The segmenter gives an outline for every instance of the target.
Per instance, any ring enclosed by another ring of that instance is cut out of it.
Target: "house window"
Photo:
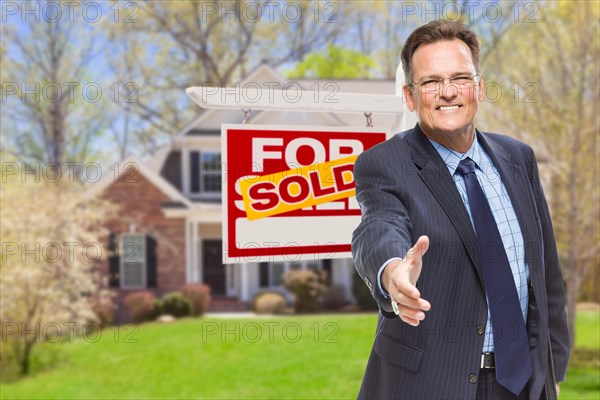
[[[221,155],[219,152],[199,151],[190,151],[190,193],[193,194],[208,194],[217,195],[221,193],[221,183],[222,179],[221,164]]]
[[[120,267],[121,287],[126,288],[146,288],[146,268],[147,264],[146,255],[146,236],[138,234],[122,234],[120,244],[121,263]]]
[[[282,286],[282,279],[283,275],[287,270],[287,263],[281,262],[275,262],[270,264],[270,286]]]

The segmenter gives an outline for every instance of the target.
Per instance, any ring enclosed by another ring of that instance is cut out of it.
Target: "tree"
[[[241,81],[253,69],[263,63],[276,67],[283,64],[300,60],[315,47],[325,46],[342,28],[340,23],[324,23],[322,6],[315,8],[315,2],[303,0],[289,3],[244,1],[175,1],[169,2],[145,1],[137,3],[136,23],[107,24],[101,25],[111,43],[105,54],[113,74],[123,81],[134,82],[139,91],[136,101],[121,109],[121,115],[127,115],[128,119],[115,121],[111,130],[120,145],[122,155],[127,153],[125,146],[138,145],[150,153],[187,125],[197,113],[197,109],[185,94],[186,87],[203,85],[229,86]]]
[[[88,323],[98,321],[93,308],[94,302],[107,297],[106,284],[99,271],[95,270],[95,264],[107,254],[99,243],[99,238],[106,233],[100,224],[115,211],[107,202],[86,197],[79,183],[38,181],[23,179],[17,174],[11,175],[3,172],[0,177],[2,184],[0,195],[0,234],[2,241],[0,252],[0,314],[2,341],[2,348],[0,356],[4,378],[8,375],[27,375],[30,371],[31,359],[36,345],[45,341],[70,338],[86,329]]]
[[[598,141],[600,98],[598,62],[600,58],[599,23],[600,13],[598,3],[588,2],[560,2],[543,7],[538,23],[523,23],[511,30],[489,58],[485,74],[489,106],[483,112],[495,130],[506,131],[532,144],[545,175],[544,184],[551,210],[558,249],[566,282],[567,310],[571,340],[575,338],[575,308],[581,283],[589,269],[599,267],[600,235],[598,222],[600,218],[599,175],[598,161],[600,154]]]
[[[328,78],[332,79],[353,78],[361,78],[365,79],[371,77],[376,66],[375,61],[369,57],[359,52],[332,45],[330,43],[324,51],[315,52],[307,55],[302,62],[298,63],[293,70],[288,73],[288,77],[292,79],[297,78]]]
[[[3,148],[25,161],[63,164],[67,161],[86,162],[98,155],[94,140],[101,134],[104,120],[102,105],[106,97],[98,99],[98,82],[89,82],[89,66],[99,51],[98,40],[94,39],[92,27],[80,18],[69,22],[66,18],[54,23],[50,18],[25,18],[25,22],[19,21],[19,16],[11,16],[9,21],[2,26],[2,51],[5,55],[1,61],[3,94],[5,98],[2,113]],[[32,10],[42,8],[49,2],[29,1],[20,3],[20,7]],[[90,83],[89,91],[82,88]]]

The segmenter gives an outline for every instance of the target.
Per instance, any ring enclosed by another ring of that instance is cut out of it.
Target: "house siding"
[[[138,233],[152,236],[156,241],[156,287],[146,288],[159,297],[168,292],[180,289],[186,283],[185,270],[185,218],[166,218],[161,208],[162,204],[170,200],[167,196],[140,173],[136,171],[127,171],[105,189],[101,196],[119,207],[116,218],[106,221],[105,226],[111,233],[119,234],[131,232],[132,228]],[[115,317],[117,322],[123,322],[129,320],[123,301],[126,295],[137,290],[131,289],[115,288],[116,296],[115,301],[118,307]],[[103,272],[109,275],[109,260],[105,259],[100,267]],[[108,238],[106,238],[105,248],[108,248]]]

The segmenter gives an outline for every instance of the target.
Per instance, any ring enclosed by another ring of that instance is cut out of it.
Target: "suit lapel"
[[[439,155],[417,125],[408,135],[407,140],[411,148],[413,161],[419,170],[418,174],[449,218],[459,235],[479,276],[482,285],[484,288],[483,277],[477,247],[477,242],[469,216],[464,206],[458,190],[443,161]]]
[[[535,264],[531,262],[532,253],[535,253],[535,249],[529,249],[528,247],[538,242],[535,237],[534,226],[536,212],[530,185],[526,172],[521,166],[517,164],[506,150],[494,140],[487,139],[479,132],[477,132],[479,142],[491,158],[494,165],[500,174],[502,182],[506,188],[522,232],[525,249],[525,262],[531,267]]]

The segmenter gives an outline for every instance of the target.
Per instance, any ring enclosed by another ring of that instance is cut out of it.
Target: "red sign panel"
[[[389,130],[370,128],[329,127],[304,127],[295,130],[287,126],[222,125],[222,155],[225,167],[225,183],[223,187],[223,239],[225,244],[224,263],[262,262],[267,261],[349,257],[352,232],[360,221],[360,210],[353,194],[340,193],[337,200],[331,201],[300,208],[306,191],[317,190],[331,194],[341,186],[347,189],[353,183],[352,171],[354,156],[384,140],[389,136]],[[339,166],[336,160],[344,161],[345,174],[343,185],[332,181],[329,188],[326,178],[319,181],[312,175],[312,185],[304,184],[302,177],[307,176],[309,170],[325,171],[328,163]],[[270,212],[269,216],[249,219],[244,203],[245,190],[248,186],[257,199],[254,204],[279,204],[276,213]],[[259,176],[263,187],[252,187]],[[283,186],[287,192],[279,192]]]

